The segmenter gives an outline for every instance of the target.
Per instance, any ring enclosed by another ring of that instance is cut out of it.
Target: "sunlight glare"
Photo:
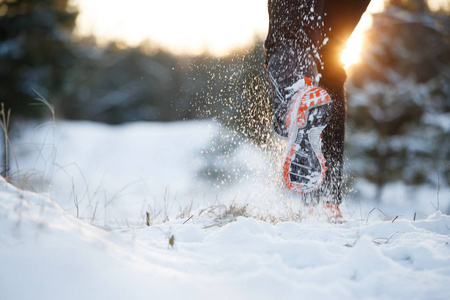
[[[364,13],[360,21],[350,37],[346,44],[347,46],[343,51],[341,56],[341,60],[344,64],[344,67],[347,68],[356,63],[360,60],[360,54],[362,47],[364,37],[364,33],[370,28],[372,23],[372,19],[371,14],[381,12],[384,8],[384,0],[372,0],[368,8],[366,13]]]
[[[77,22],[76,34],[80,36],[88,36],[93,34],[102,46],[113,40],[123,41],[130,46],[137,46],[143,41],[147,40],[154,45],[164,47],[176,54],[199,54],[206,51],[215,55],[224,55],[232,49],[249,44],[255,37],[264,38],[267,31],[268,16],[267,11],[267,0],[229,0],[225,1],[195,0],[188,1],[182,0],[130,0],[125,2],[117,0],[72,0],[74,4],[78,5],[80,12]]]
[[[438,11],[441,9],[447,12],[450,12],[450,1],[448,0],[429,0],[428,3],[428,5],[431,11]]]
[[[145,41],[153,48],[165,48],[175,54],[190,54],[198,55],[206,52],[215,55],[225,55],[235,48],[249,45],[255,38],[264,39],[268,28],[267,0],[223,0],[219,1],[201,0],[167,0],[163,1],[155,0],[130,0],[125,2],[117,0],[71,0],[71,4],[78,7],[80,12],[77,21],[75,34],[79,36],[87,36],[94,35],[99,45],[105,45],[112,41],[119,41],[133,47],[138,45]],[[365,14],[347,43],[347,47],[342,54],[341,61],[348,67],[358,61],[363,39],[364,31],[371,27],[371,13],[383,11],[384,5],[384,0],[372,0]]]

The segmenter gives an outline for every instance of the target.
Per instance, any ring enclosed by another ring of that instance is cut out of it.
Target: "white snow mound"
[[[48,197],[18,190],[0,177],[0,299],[109,299],[305,299],[450,299],[450,216],[437,212],[424,220],[414,221],[399,218],[393,221],[349,221],[345,224],[280,222],[273,224],[251,218],[240,217],[221,226],[212,226],[216,221],[210,218],[196,215],[190,219],[179,219],[155,225],[109,231],[98,228],[70,215]]]

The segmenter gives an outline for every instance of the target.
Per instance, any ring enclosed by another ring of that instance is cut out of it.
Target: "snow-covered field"
[[[39,193],[18,189],[0,178],[0,299],[340,299],[450,299],[450,217],[445,214],[450,209],[450,192],[446,183],[438,190],[425,187],[410,188],[399,184],[386,187],[381,202],[373,203],[374,187],[367,182],[357,181],[356,190],[350,190],[342,207],[346,223],[332,225],[318,217],[308,215],[308,210],[299,205],[300,200],[283,189],[279,180],[279,163],[277,147],[262,150],[241,141],[231,154],[223,153],[220,146],[224,140],[234,143],[237,139],[210,121],[161,124],[157,123],[136,123],[116,127],[85,122],[61,122],[36,129],[28,124],[21,129],[20,142],[14,145],[17,161],[12,173],[18,185]]]

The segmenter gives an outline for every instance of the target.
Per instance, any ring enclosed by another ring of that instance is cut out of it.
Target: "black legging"
[[[327,90],[333,100],[333,112],[330,122],[322,134],[323,145],[322,149],[327,161],[327,176],[322,187],[313,194],[326,197],[326,201],[340,203],[343,167],[343,156],[345,132],[346,108],[346,100],[344,86],[346,76],[340,56],[346,42],[353,31],[371,0],[269,0],[268,4],[269,16],[269,29],[267,38],[264,44],[266,55],[266,66],[270,75],[279,86],[276,92],[272,86],[273,93],[283,92],[284,88],[290,86],[302,77],[309,77],[315,79],[317,72],[321,73],[320,86]],[[283,136],[288,136],[284,123],[285,114],[288,108],[281,104],[279,98],[274,93],[274,127],[276,132]],[[316,59],[319,55],[321,63]],[[327,41],[324,46],[325,37]]]

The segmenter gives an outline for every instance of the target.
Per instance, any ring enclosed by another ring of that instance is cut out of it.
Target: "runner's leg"
[[[343,160],[345,133],[346,109],[346,98],[344,85],[346,80],[346,74],[341,61],[340,57],[348,39],[368,6],[371,0],[360,0],[356,1],[348,0],[324,0],[324,32],[328,38],[328,42],[319,50],[321,58],[323,64],[323,68],[320,72],[322,76],[320,82],[320,86],[326,90],[333,100],[333,111],[330,122],[323,132],[323,147],[324,155],[327,159],[328,167],[327,175],[322,186],[317,192],[325,196],[328,201],[339,204],[342,198]]]
[[[344,85],[346,76],[340,56],[347,40],[370,1],[366,0],[355,1],[347,0],[319,0],[315,1],[301,0],[269,0],[268,6],[269,12],[269,31],[264,46],[266,53],[266,65],[268,72],[274,100],[274,129],[280,135],[286,137],[288,132],[285,126],[286,115],[291,103],[287,96],[286,88],[291,86],[300,79],[307,77],[313,79],[313,85],[317,74],[315,57],[320,53],[323,64],[322,78],[319,85],[326,89],[333,99],[333,111],[330,123],[323,132],[323,151],[327,161],[328,170],[326,179],[321,188],[314,193],[315,198],[325,196],[327,201],[339,204],[341,200],[341,191],[346,110],[346,105]],[[319,50],[323,43],[324,33],[328,39],[328,43]]]

